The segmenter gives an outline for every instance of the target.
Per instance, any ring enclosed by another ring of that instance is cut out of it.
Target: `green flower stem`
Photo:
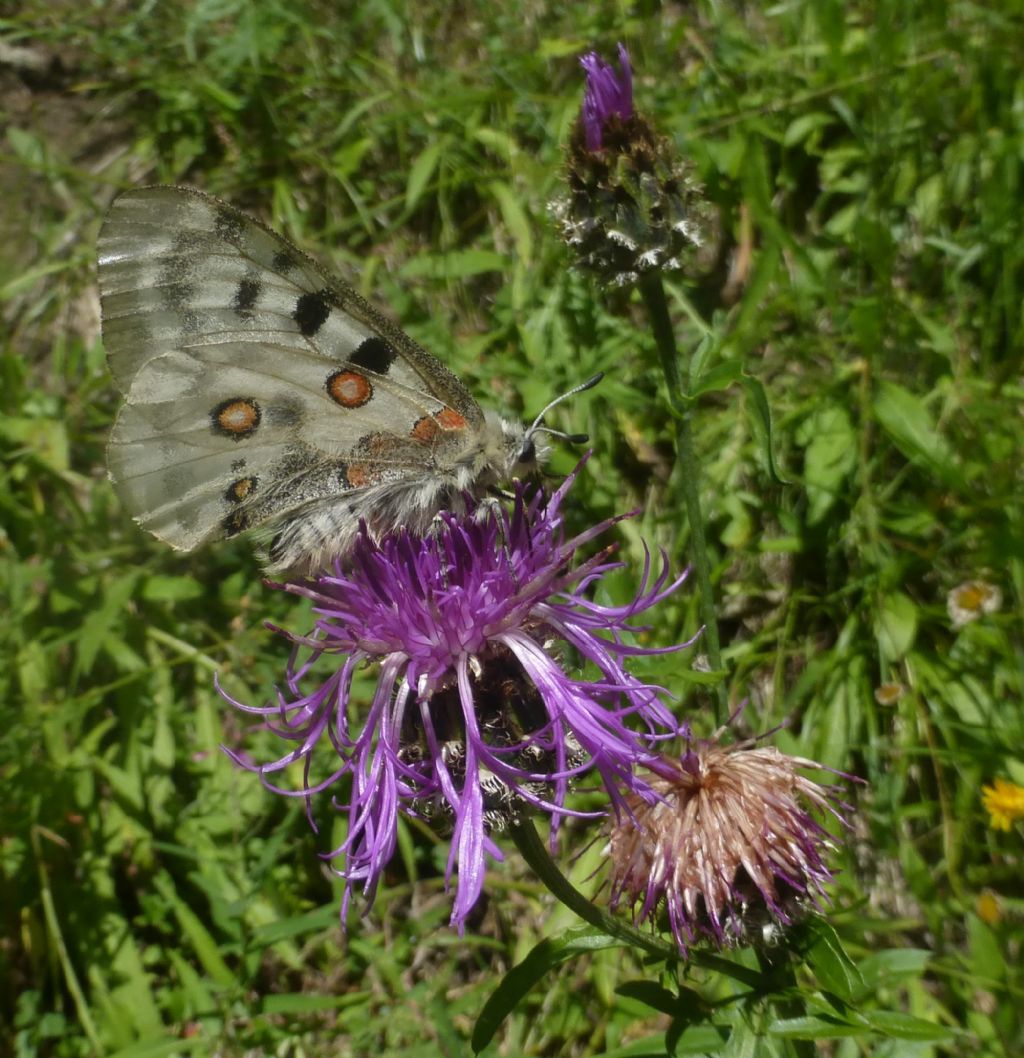
[[[640,280],[640,290],[649,314],[676,424],[676,447],[678,468],[692,544],[693,562],[698,584],[700,616],[703,624],[708,661],[715,671],[723,671],[714,594],[700,501],[700,469],[696,456],[693,438],[692,405],[687,393],[680,367],[680,356],[663,286],[659,274],[650,274]],[[728,689],[723,681],[717,686],[716,723],[724,723],[728,714]]]
[[[525,816],[511,826],[510,833],[524,859],[537,876],[557,899],[585,921],[603,932],[660,958],[679,959],[680,953],[676,946],[652,934],[643,932],[622,920],[603,911],[592,903],[563,875],[550,856],[532,821]]]
[[[774,1009],[781,1018],[794,1019],[807,1016],[807,1010],[799,998],[800,992],[794,969],[793,952],[783,946],[770,952],[760,948],[754,949],[760,970],[767,983],[766,992],[774,995]],[[786,1040],[785,1051],[795,1058],[814,1058],[819,1053],[813,1042],[808,1040]],[[767,1009],[766,1014],[771,1014],[771,1008]]]

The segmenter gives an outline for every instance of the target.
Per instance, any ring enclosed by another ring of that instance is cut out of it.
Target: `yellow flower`
[[[998,925],[1002,918],[1002,906],[998,894],[990,889],[986,888],[977,895],[975,903],[975,909],[978,915],[987,925],[992,926]]]
[[[1009,831],[1016,820],[1024,819],[1024,787],[997,777],[993,785],[982,787],[982,797],[984,806],[990,816],[990,824],[993,828]]]

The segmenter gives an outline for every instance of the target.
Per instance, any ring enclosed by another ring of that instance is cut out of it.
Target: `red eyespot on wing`
[[[350,463],[347,468],[345,475],[347,483],[350,488],[356,489],[365,487],[374,483],[373,475],[370,469],[366,464]]]
[[[450,408],[446,407],[435,417],[441,428],[447,431],[455,431],[465,429],[467,425],[466,419],[459,413]]]
[[[326,379],[325,386],[328,395],[340,406],[349,409],[360,408],[373,398],[373,388],[371,383],[364,375],[348,370],[341,370],[333,373]]]
[[[217,405],[211,412],[211,425],[215,431],[236,440],[240,439],[254,432],[261,422],[261,410],[257,402],[251,398],[232,398]]]
[[[465,429],[467,425],[465,418],[457,412],[449,408],[444,408],[435,415],[424,416],[417,420],[410,432],[411,439],[422,444],[431,444],[442,431],[451,432]]]
[[[353,448],[353,453],[361,457],[375,461],[386,458],[394,453],[396,446],[401,446],[401,440],[393,434],[382,432],[374,432],[360,437]]]
[[[232,503],[240,503],[251,496],[258,484],[258,479],[253,476],[241,478],[232,483],[227,489],[225,494],[225,498]]]
[[[434,416],[426,415],[417,420],[410,432],[411,439],[417,442],[425,445],[429,444],[436,438],[440,431],[440,428]]]

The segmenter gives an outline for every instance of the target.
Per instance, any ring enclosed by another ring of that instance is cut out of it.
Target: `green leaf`
[[[742,1014],[734,1020],[728,1041],[722,1051],[723,1058],[758,1058],[759,1053],[763,1054],[763,1048],[758,1046],[762,1039]]]
[[[950,1029],[911,1015],[895,1011],[865,1011],[864,1016],[874,1030],[889,1037],[910,1040],[936,1042],[947,1041],[953,1038],[954,1034]]]
[[[773,453],[773,435],[771,411],[763,385],[758,379],[748,375],[742,375],[741,381],[748,398],[748,406],[755,435],[761,447],[765,463],[773,482],[784,485],[792,483],[780,473]]]
[[[349,1005],[354,1001],[352,992],[341,995],[322,995],[306,993],[278,993],[264,996],[261,1005],[262,1013],[266,1015],[285,1014],[297,1014],[333,1010]],[[365,992],[355,994],[366,998],[371,993]]]
[[[962,475],[952,448],[946,439],[936,431],[930,414],[922,401],[903,387],[893,382],[881,380],[874,401],[874,410],[877,420],[903,454],[913,462],[926,467],[934,472],[950,485],[962,485]]]
[[[411,212],[418,203],[437,168],[445,143],[439,140],[428,146],[416,159],[410,168],[405,191],[405,207],[407,212]]]
[[[992,982],[1004,980],[1008,977],[1008,969],[1000,940],[996,932],[976,914],[972,912],[966,916],[967,939],[970,964],[976,980],[986,980]]]
[[[808,525],[819,524],[836,502],[843,482],[855,468],[857,461],[857,438],[849,414],[844,407],[834,404],[825,404],[817,406],[814,411],[801,425],[797,433],[797,442],[805,445],[803,478],[809,502]]]
[[[689,1055],[709,1055],[721,1053],[730,1038],[729,1026],[708,1024],[688,1026],[676,1039],[673,1034],[674,1023],[666,1034],[666,1044],[670,1054],[677,1058]]]
[[[904,657],[913,645],[917,633],[918,617],[918,608],[910,597],[901,592],[893,592],[881,598],[875,626],[875,632],[881,650],[890,662],[899,660]]]
[[[825,113],[812,111],[800,115],[791,122],[783,134],[783,145],[789,147],[794,146],[806,139],[816,130],[827,126],[833,123],[834,119],[832,115]]]
[[[214,1009],[215,1005],[214,991],[211,987],[209,979],[204,976],[195,965],[194,961],[176,947],[167,947],[167,954],[170,966],[177,977],[179,998],[193,1014]]]
[[[524,960],[507,973],[497,988],[488,999],[474,1027],[471,1044],[475,1053],[479,1053],[491,1040],[503,1021],[541,978],[556,966],[579,955],[607,948],[626,946],[624,942],[589,927],[566,930],[561,936],[543,940],[531,950]]]
[[[508,184],[500,181],[492,181],[488,188],[498,207],[505,225],[514,241],[518,258],[525,264],[531,260],[533,247],[533,235],[529,219],[519,199]]]
[[[136,813],[141,812],[144,806],[144,798],[141,782],[141,777],[136,769],[124,769],[102,758],[94,759],[93,765],[96,770],[106,781],[117,796]]]
[[[178,921],[184,940],[189,943],[207,974],[218,985],[228,987],[234,984],[235,978],[222,957],[215,940],[192,909],[178,896],[171,876],[164,871],[153,878],[154,887],[171,907]]]
[[[321,933],[333,927],[337,927],[339,922],[339,911],[332,903],[308,912],[276,920],[260,926],[253,930],[251,942],[255,948],[267,948],[286,939]]]
[[[105,585],[102,604],[90,613],[83,623],[82,630],[78,638],[77,653],[77,675],[85,675],[90,672],[104,640],[124,618],[125,605],[134,593],[137,581],[137,574],[130,572]]]
[[[857,966],[865,982],[865,987],[870,990],[876,990],[883,984],[889,984],[899,979],[920,977],[933,954],[925,949],[907,948],[905,949],[891,949],[872,954],[861,960]]]
[[[696,381],[689,394],[691,399],[695,399],[706,393],[725,390],[741,379],[743,375],[743,361],[739,359],[731,359],[722,361],[702,374]]]
[[[203,595],[204,587],[199,581],[192,577],[180,576],[156,575],[146,578],[141,587],[140,593],[143,598],[152,601],[180,601],[197,598]]]
[[[508,260],[504,255],[488,250],[467,250],[448,254],[435,255],[424,254],[407,261],[399,270],[399,276],[404,279],[425,278],[437,280],[460,279],[489,272],[504,271],[508,265]]]
[[[616,989],[617,993],[625,997],[636,1000],[662,1013],[671,1014],[675,1013],[678,1003],[677,997],[667,989],[653,981],[636,980],[625,982]]]
[[[6,137],[11,147],[13,156],[23,162],[27,168],[32,169],[41,164],[46,156],[47,148],[43,140],[34,134],[13,124],[6,129]]]
[[[5,301],[26,290],[31,288],[40,280],[47,276],[67,270],[69,266],[67,260],[61,259],[18,271],[15,278],[0,286],[0,301]]]
[[[773,1036],[791,1039],[817,1040],[842,1038],[867,1034],[869,1030],[864,1026],[855,1025],[833,1018],[810,1016],[775,1020],[768,1028],[768,1033]]]
[[[201,1034],[187,1040],[177,1033],[165,1034],[154,1038],[141,1040],[125,1048],[112,1052],[107,1052],[106,1058],[162,1058],[166,1055],[177,1055],[194,1051],[209,1052],[210,1040]]]
[[[807,925],[813,940],[807,952],[807,960],[822,989],[832,993],[847,1002],[852,1001],[856,993],[863,988],[864,982],[857,968],[845,951],[834,929],[824,919],[816,918]]]
[[[0,438],[18,445],[22,445],[49,470],[59,475],[65,474],[70,469],[69,448],[66,425],[63,421],[39,417],[7,416],[0,418]],[[0,302],[5,298],[6,291],[0,289]]]

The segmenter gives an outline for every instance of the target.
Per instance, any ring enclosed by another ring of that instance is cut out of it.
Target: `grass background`
[[[303,629],[293,601],[267,591],[244,540],[178,557],[136,529],[105,482],[104,443],[118,402],[103,363],[94,280],[95,231],[116,192],[146,182],[186,182],[223,195],[345,272],[466,379],[481,402],[524,416],[599,368],[610,372],[602,386],[561,409],[556,424],[591,433],[596,454],[575,493],[579,526],[641,502],[645,514],[620,532],[630,569],[609,590],[626,598],[647,538],[684,565],[688,546],[672,470],[671,423],[642,309],[628,292],[606,298],[572,270],[545,212],[560,186],[561,149],[581,98],[580,52],[627,42],[637,67],[636,102],[693,162],[719,218],[719,255],[695,285],[673,292],[681,347],[693,351],[705,503],[733,701],[749,699],[738,730],[756,734],[788,718],[777,744],[864,777],[830,920],[863,975],[849,995],[857,1012],[903,1011],[941,1028],[930,1037],[877,1018],[858,1034],[817,1044],[821,1055],[1021,1055],[1022,834],[988,829],[979,787],[999,774],[1024,783],[1024,376],[1024,180],[1024,7],[953,2],[517,5],[214,1],[168,4],[29,2],[0,9],[0,237],[0,575],[5,599],[0,644],[0,1055],[462,1055],[487,994],[538,940],[571,926],[509,850],[464,938],[447,930],[443,843],[410,825],[373,913],[343,937],[336,922],[340,890],[316,857],[341,837],[324,803],[318,838],[298,811],[234,770],[216,747],[241,740],[244,727],[211,688],[216,670],[239,695],[262,701],[283,669],[284,649],[261,626],[266,617]],[[663,1054],[667,1020],[631,985],[650,973],[615,949],[563,962],[503,1025],[487,1053],[510,1055]],[[795,1046],[771,1030],[771,1005],[737,1001],[731,977],[687,967],[686,981],[713,1009],[676,1053],[781,1054]],[[764,384],[774,414],[774,448],[789,485],[773,483],[744,389],[723,386],[737,364]],[[979,575],[1002,589],[1002,611],[955,632],[945,610],[948,590]],[[672,683],[697,731],[710,732],[708,697],[680,664],[642,669]],[[652,641],[687,638],[698,624],[692,595],[663,607]],[[788,999],[813,1012],[825,985],[803,966]],[[600,843],[566,867],[581,881],[600,865]],[[565,846],[576,853],[593,835],[570,827]],[[905,688],[892,705],[874,697],[885,682]],[[564,474],[575,456],[560,450],[553,469]],[[749,1033],[728,1040],[740,1009]]]

